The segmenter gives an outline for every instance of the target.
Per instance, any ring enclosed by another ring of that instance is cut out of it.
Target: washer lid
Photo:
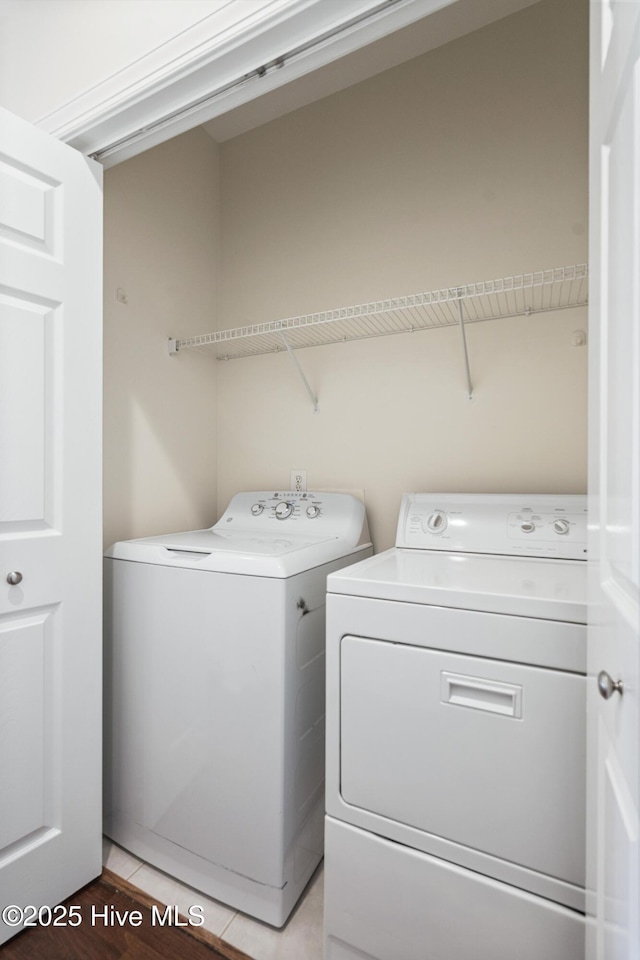
[[[243,530],[226,531],[222,532],[214,528],[166,535],[132,541],[138,544],[161,544],[168,553],[195,553],[209,555],[216,553],[223,553],[239,554],[247,556],[276,557],[313,546],[334,541],[336,537],[301,535],[296,534],[276,537]]]
[[[115,543],[104,555],[109,558],[167,566],[172,566],[227,573],[280,578],[288,577],[357,551],[362,548],[348,548],[338,537],[315,537],[304,535],[273,537],[240,530],[222,533],[207,529]]]
[[[109,558],[226,573],[280,578],[294,575],[371,547],[364,504],[353,495],[342,493],[279,492],[260,491],[235,494],[222,516],[212,528],[117,542],[104,555]]]
[[[476,554],[419,551],[392,547],[391,549],[332,574],[327,579],[328,592],[371,598],[578,623],[586,623],[587,597],[587,572],[585,562]]]

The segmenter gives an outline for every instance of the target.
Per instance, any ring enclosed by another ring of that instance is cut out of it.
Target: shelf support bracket
[[[313,392],[302,369],[295,352],[283,334],[281,334],[282,340],[291,358],[302,381],[313,406],[314,413],[318,413],[318,403],[317,398]]]
[[[473,390],[471,378],[469,359],[464,322],[462,299],[457,300],[459,324],[462,338],[466,375],[467,381],[468,399],[473,399]]]

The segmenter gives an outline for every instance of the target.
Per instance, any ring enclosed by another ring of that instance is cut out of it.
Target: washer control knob
[[[320,508],[316,505],[309,505],[306,510],[306,515],[310,518],[315,518],[319,516],[320,512]]]
[[[524,521],[520,523],[520,528],[523,533],[531,533],[535,531],[535,523],[532,521]]]
[[[281,520],[285,519],[292,515],[293,509],[293,504],[289,502],[285,501],[280,501],[277,505],[275,509],[275,515],[277,519]]]
[[[553,528],[556,534],[560,535],[564,535],[568,534],[570,527],[569,521],[565,519],[556,519],[553,524]]]
[[[264,509],[264,505],[260,503],[254,503],[251,508],[251,512],[253,516],[258,516],[262,513]]]
[[[446,530],[448,523],[446,515],[440,511],[434,511],[428,518],[426,522],[427,530],[432,533],[439,534],[443,533]]]

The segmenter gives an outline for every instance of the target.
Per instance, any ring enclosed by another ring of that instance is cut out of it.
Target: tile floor
[[[280,931],[238,912],[188,887],[135,857],[104,837],[103,844],[103,864],[114,873],[165,904],[177,905],[181,913],[186,913],[190,905],[197,904],[203,907],[205,928],[246,953],[255,960],[322,960],[323,933],[323,878],[321,865],[312,878],[303,896],[285,926]]]

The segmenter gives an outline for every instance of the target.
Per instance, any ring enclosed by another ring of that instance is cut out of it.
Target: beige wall
[[[577,492],[586,490],[586,349],[571,346],[571,333],[586,326],[585,309],[470,325],[468,337],[475,396],[467,400],[460,336],[455,328],[304,350],[297,354],[320,401],[316,415],[286,353],[217,364],[208,348],[167,357],[167,338],[577,262],[587,258],[587,187],[588,5],[581,0],[544,0],[525,11],[219,146],[198,129],[106,172],[105,341],[105,541],[211,524],[237,490],[287,487],[290,468],[306,468],[310,488],[364,489],[376,549],[392,544],[401,493],[407,490]],[[126,305],[115,299],[119,286],[129,297]]]
[[[168,357],[167,338],[210,329],[215,324],[218,281],[219,242],[218,147],[201,129],[197,129],[105,172],[105,246],[104,501],[105,545],[120,539],[211,525],[216,515],[216,365],[209,354],[194,351],[179,357]],[[118,288],[125,292],[127,303],[117,301]]]
[[[221,145],[221,248],[218,326],[224,328],[587,260],[587,179],[588,5],[581,0],[545,0],[533,7],[349,89]],[[454,329],[304,350],[298,356],[319,399],[320,411],[314,414],[288,356],[276,355],[218,364],[218,509],[238,489],[287,487],[290,467],[306,468],[310,488],[364,488],[376,549],[392,544],[400,496],[404,490],[578,492],[586,490],[586,349],[571,346],[571,332],[587,326],[584,309],[469,326],[468,337],[475,398],[467,401],[459,333]]]

